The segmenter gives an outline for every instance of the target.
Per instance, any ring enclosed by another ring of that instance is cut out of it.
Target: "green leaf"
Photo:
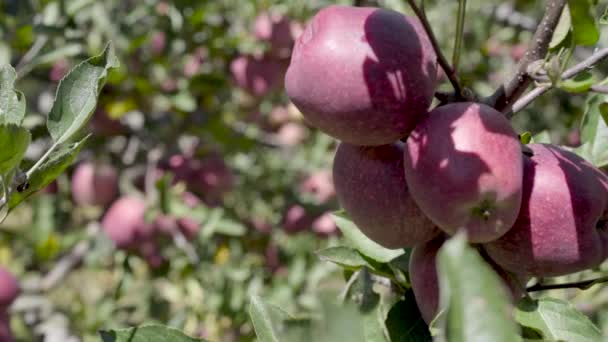
[[[571,31],[572,26],[570,13],[568,6],[564,6],[558,23],[555,29],[551,40],[549,46],[550,49],[553,50],[557,48],[562,45],[562,44],[567,38]]]
[[[531,132],[527,131],[520,135],[520,142],[525,145],[529,144],[530,143],[532,139],[532,135]]]
[[[343,213],[335,213],[332,215],[336,224],[349,244],[362,254],[382,263],[388,262],[404,253],[404,249],[395,249],[397,250],[388,249],[371,240],[360,231],[352,221],[347,218]]]
[[[34,193],[42,189],[52,182],[70,166],[84,145],[89,136],[88,136],[78,142],[67,145],[53,152],[45,162],[40,165],[31,175],[28,180],[29,187],[21,192],[13,192],[9,202],[9,206],[11,210]]]
[[[47,123],[48,130],[56,144],[61,144],[73,138],[89,120],[96,106],[99,93],[105,82],[107,75],[109,69],[117,67],[119,64],[114,52],[113,46],[109,43],[102,54],[91,58],[79,64],[66,75],[59,84],[54,104],[48,116]]]
[[[403,299],[395,304],[390,310],[386,319],[385,324],[392,342],[407,342],[411,341],[428,342],[432,341],[432,337],[426,324],[422,318],[414,297],[413,291],[410,289],[405,294]]]
[[[590,0],[568,0],[573,31],[573,36],[575,44],[580,45],[587,45],[587,46],[596,44],[599,39],[600,34],[596,24],[594,14],[593,16],[594,6]]]
[[[27,129],[12,124],[6,125],[0,124],[0,175],[5,175],[20,164],[31,141],[31,134]]]
[[[348,247],[340,246],[335,247],[330,247],[316,252],[320,259],[324,261],[328,261],[336,264],[345,268],[353,269],[357,269],[364,266],[367,266],[368,264],[361,254],[354,249]]]
[[[14,85],[16,78],[16,71],[9,65],[5,65],[0,68],[0,124],[10,124],[21,125],[25,115],[26,103],[24,95],[20,92],[14,89]]]
[[[358,273],[357,281],[353,286],[351,290],[357,299],[358,312],[363,330],[362,336],[364,341],[369,342],[388,342],[388,335],[386,331],[385,322],[386,319],[384,305],[380,295],[374,289],[374,282],[371,277],[370,271],[364,269]]]
[[[605,121],[599,118],[603,116],[600,111],[600,107],[603,103],[608,102],[608,98],[603,94],[591,94],[587,100],[585,110],[581,123],[581,140],[583,144],[579,147],[573,150],[576,153],[590,162],[597,167],[603,167],[608,165],[608,126]]]
[[[519,304],[515,312],[515,320],[526,329],[542,333],[542,339],[552,341],[569,341],[567,342],[599,341],[603,340],[601,331],[584,315],[575,309],[572,304],[558,299],[550,298],[543,298],[536,300],[529,298],[524,298]]]
[[[600,18],[599,19],[599,24],[605,25],[608,24],[608,6],[607,6],[604,11],[604,12]]]
[[[598,109],[599,107],[600,114],[606,125],[608,125],[608,102],[603,102],[600,104],[599,105]]]
[[[290,315],[281,309],[273,305],[266,303],[258,296],[252,296],[250,301],[249,312],[257,337],[262,342],[280,342],[280,331],[284,320],[293,319]]]
[[[563,90],[573,93],[583,93],[588,91],[595,82],[595,80],[592,73],[586,71],[578,74],[573,78],[565,80],[558,82],[558,87]]]
[[[147,325],[149,326],[135,327],[125,329],[101,331],[99,333],[103,342],[182,342],[202,342],[202,339],[197,339],[187,336],[178,330],[173,328],[159,325]]]
[[[551,137],[548,131],[547,130],[543,130],[532,137],[532,143],[545,143],[550,144],[551,142]]]
[[[463,234],[458,234],[443,245],[438,254],[438,270],[440,289],[440,307],[445,309],[438,319],[441,338],[445,341],[456,342],[484,342],[488,341],[499,342],[510,342],[518,340],[518,333],[516,325],[510,317],[511,310],[507,292],[501,281],[489,265],[484,261],[477,251],[469,246]]]

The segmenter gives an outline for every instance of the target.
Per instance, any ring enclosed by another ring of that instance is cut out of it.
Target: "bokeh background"
[[[289,60],[291,46],[308,18],[321,8],[332,3],[354,4],[348,1],[136,0],[5,0],[0,3],[0,64],[12,64],[20,75],[16,88],[27,94],[28,112],[26,124],[36,140],[26,156],[31,164],[48,146],[44,124],[59,80],[80,61],[99,52],[112,40],[122,66],[111,73],[89,128],[94,133],[74,166],[53,184],[13,212],[0,227],[0,263],[19,277],[24,291],[11,309],[11,325],[19,341],[99,341],[97,330],[158,322],[172,326],[190,335],[217,341],[250,341],[256,339],[247,311],[249,297],[255,293],[293,313],[311,313],[318,307],[326,290],[340,291],[345,282],[341,269],[320,260],[313,252],[340,242],[340,234],[330,214],[339,209],[332,184],[331,167],[336,141],[307,125],[285,94],[282,83]],[[543,9],[542,2],[469,0],[460,74],[464,84],[485,97],[511,73],[517,60],[522,56]],[[576,145],[585,97],[560,95],[557,91],[541,98],[515,118],[517,132],[546,133],[554,143]],[[456,1],[425,1],[427,14],[447,56],[451,55],[457,8]],[[608,292],[598,287],[586,292],[562,291],[551,295],[575,299],[575,303],[608,333]],[[144,248],[118,248],[104,226],[127,224],[136,215],[151,233],[142,235]],[[405,0],[357,2],[409,12]],[[578,49],[575,57],[586,57],[592,50]],[[442,89],[451,89],[445,80]],[[67,265],[70,272],[60,272]]]

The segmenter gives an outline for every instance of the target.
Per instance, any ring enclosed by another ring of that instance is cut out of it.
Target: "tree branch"
[[[565,71],[562,75],[561,79],[569,79],[590,68],[607,57],[608,57],[608,47],[595,52],[591,56]],[[534,100],[554,87],[549,84],[546,85],[540,86],[534,89],[516,101],[513,105],[510,111],[506,112],[505,114],[508,118],[512,118],[514,114],[526,107]],[[594,87],[600,92],[600,90],[606,88],[602,86],[595,86],[590,89],[595,92]]]
[[[577,282],[558,284],[550,284],[544,285],[540,283],[534,285],[526,289],[527,292],[531,292],[549,290],[559,289],[574,288],[585,290],[597,284],[608,282],[608,276]]]
[[[532,81],[527,74],[527,67],[532,62],[544,58],[548,50],[548,46],[567,0],[549,0],[547,2],[544,16],[536,30],[531,43],[524,56],[517,65],[517,70],[514,76],[502,85],[488,98],[484,102],[502,112],[507,112],[511,109],[511,105],[520,97]]]
[[[415,0],[407,0],[410,6],[420,21],[424,28],[430,41],[437,56],[438,62],[444,71],[449,80],[453,87],[458,98],[462,98],[462,87],[461,87],[455,71],[450,65],[440,49],[438,42],[428,21],[424,12],[421,8],[416,5]]]

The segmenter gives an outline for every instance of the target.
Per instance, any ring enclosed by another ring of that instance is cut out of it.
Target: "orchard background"
[[[456,70],[456,77],[441,75],[434,105],[464,98],[481,102],[520,72],[520,78],[534,79],[528,88],[547,95],[521,97],[510,114],[503,106],[523,144],[549,142],[571,149],[599,168],[608,168],[608,122],[605,51],[608,46],[606,30],[608,2],[587,0],[509,1],[424,1],[423,8],[418,1],[318,1],[4,0],[0,5],[0,223],[0,341],[123,341],[431,341],[514,341],[513,337],[534,341],[602,341],[608,332],[608,275],[605,265],[565,276],[529,279],[527,296],[511,309],[494,273],[460,234],[450,240],[441,264],[442,301],[449,304],[447,324],[426,324],[416,306],[408,270],[411,249],[387,249],[368,239],[339,207],[332,178],[332,165],[338,142],[309,124],[289,100],[283,85],[294,39],[301,34],[308,19],[332,4],[381,7],[414,16],[413,8],[423,9],[443,54]],[[528,64],[519,64],[529,46],[534,47]],[[7,270],[18,280],[19,289],[12,288]],[[571,15],[560,15],[566,2]],[[462,92],[454,94],[454,80]]]

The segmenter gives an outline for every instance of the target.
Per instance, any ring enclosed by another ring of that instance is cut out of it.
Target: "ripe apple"
[[[292,33],[292,23],[289,18],[277,12],[263,12],[255,19],[254,26],[254,35],[258,40],[269,43],[271,47],[271,54],[279,58],[289,57],[290,51],[294,43],[294,37]]]
[[[424,321],[428,324],[435,318],[439,307],[439,288],[436,257],[439,250],[446,239],[446,235],[441,235],[426,243],[416,246],[412,251],[409,264],[410,279],[415,298]],[[512,274],[502,269],[494,263],[489,262],[490,265],[499,276],[508,290],[513,302],[517,302],[525,293],[525,287],[528,277]]]
[[[286,90],[289,97],[311,124],[328,134],[347,143],[369,146],[392,143],[406,136],[415,126],[418,120],[426,114],[435,90],[437,70],[436,56],[430,42],[418,20],[390,10],[368,7],[357,7],[332,5],[321,10],[314,17],[296,42],[285,80]]]
[[[393,144],[374,147],[365,147],[342,143],[338,147],[335,157],[333,168],[333,178],[338,201],[350,216],[353,221],[367,237],[388,248],[397,248],[410,247],[429,240],[440,232],[430,220],[420,210],[410,195],[403,171],[403,149],[401,145]]]
[[[299,187],[301,192],[309,194],[313,196],[317,203],[324,204],[335,198],[335,190],[332,173],[330,170],[319,170],[311,173],[305,178],[301,182]]]
[[[131,196],[126,196],[120,198],[113,203],[105,214],[102,220],[102,226],[104,231],[107,235],[115,244],[119,248],[129,249],[134,247],[142,240],[148,238],[154,234],[154,228],[152,224],[145,222],[145,214],[146,206],[144,201],[139,198]]]
[[[592,165],[573,153],[553,145],[537,144],[529,144],[534,156],[525,158],[524,187],[524,194],[520,213],[513,227],[500,239],[484,245],[485,250],[494,261],[506,269],[517,273],[538,276],[559,276],[587,269],[598,265],[608,257],[608,177]]]
[[[8,308],[21,292],[20,286],[18,281],[13,274],[3,267],[0,267],[0,312],[4,311]]]
[[[115,168],[106,164],[96,164],[92,162],[84,162],[78,165],[72,176],[71,189],[73,201],[77,204],[83,206],[105,206],[115,199],[118,194],[118,175]]]
[[[515,222],[521,206],[523,170],[523,157],[519,140],[509,122],[501,113],[486,105],[474,103],[452,103],[434,109],[416,128],[408,138],[404,155],[405,178],[413,198],[420,208],[436,225],[447,233],[452,234],[462,228],[466,229],[470,241],[477,243],[495,240],[507,232]]]
[[[232,61],[230,67],[231,75],[238,87],[257,97],[261,97],[266,95],[273,90],[282,86],[284,76],[286,67],[284,63],[266,56],[259,57],[253,56],[241,56]]]

